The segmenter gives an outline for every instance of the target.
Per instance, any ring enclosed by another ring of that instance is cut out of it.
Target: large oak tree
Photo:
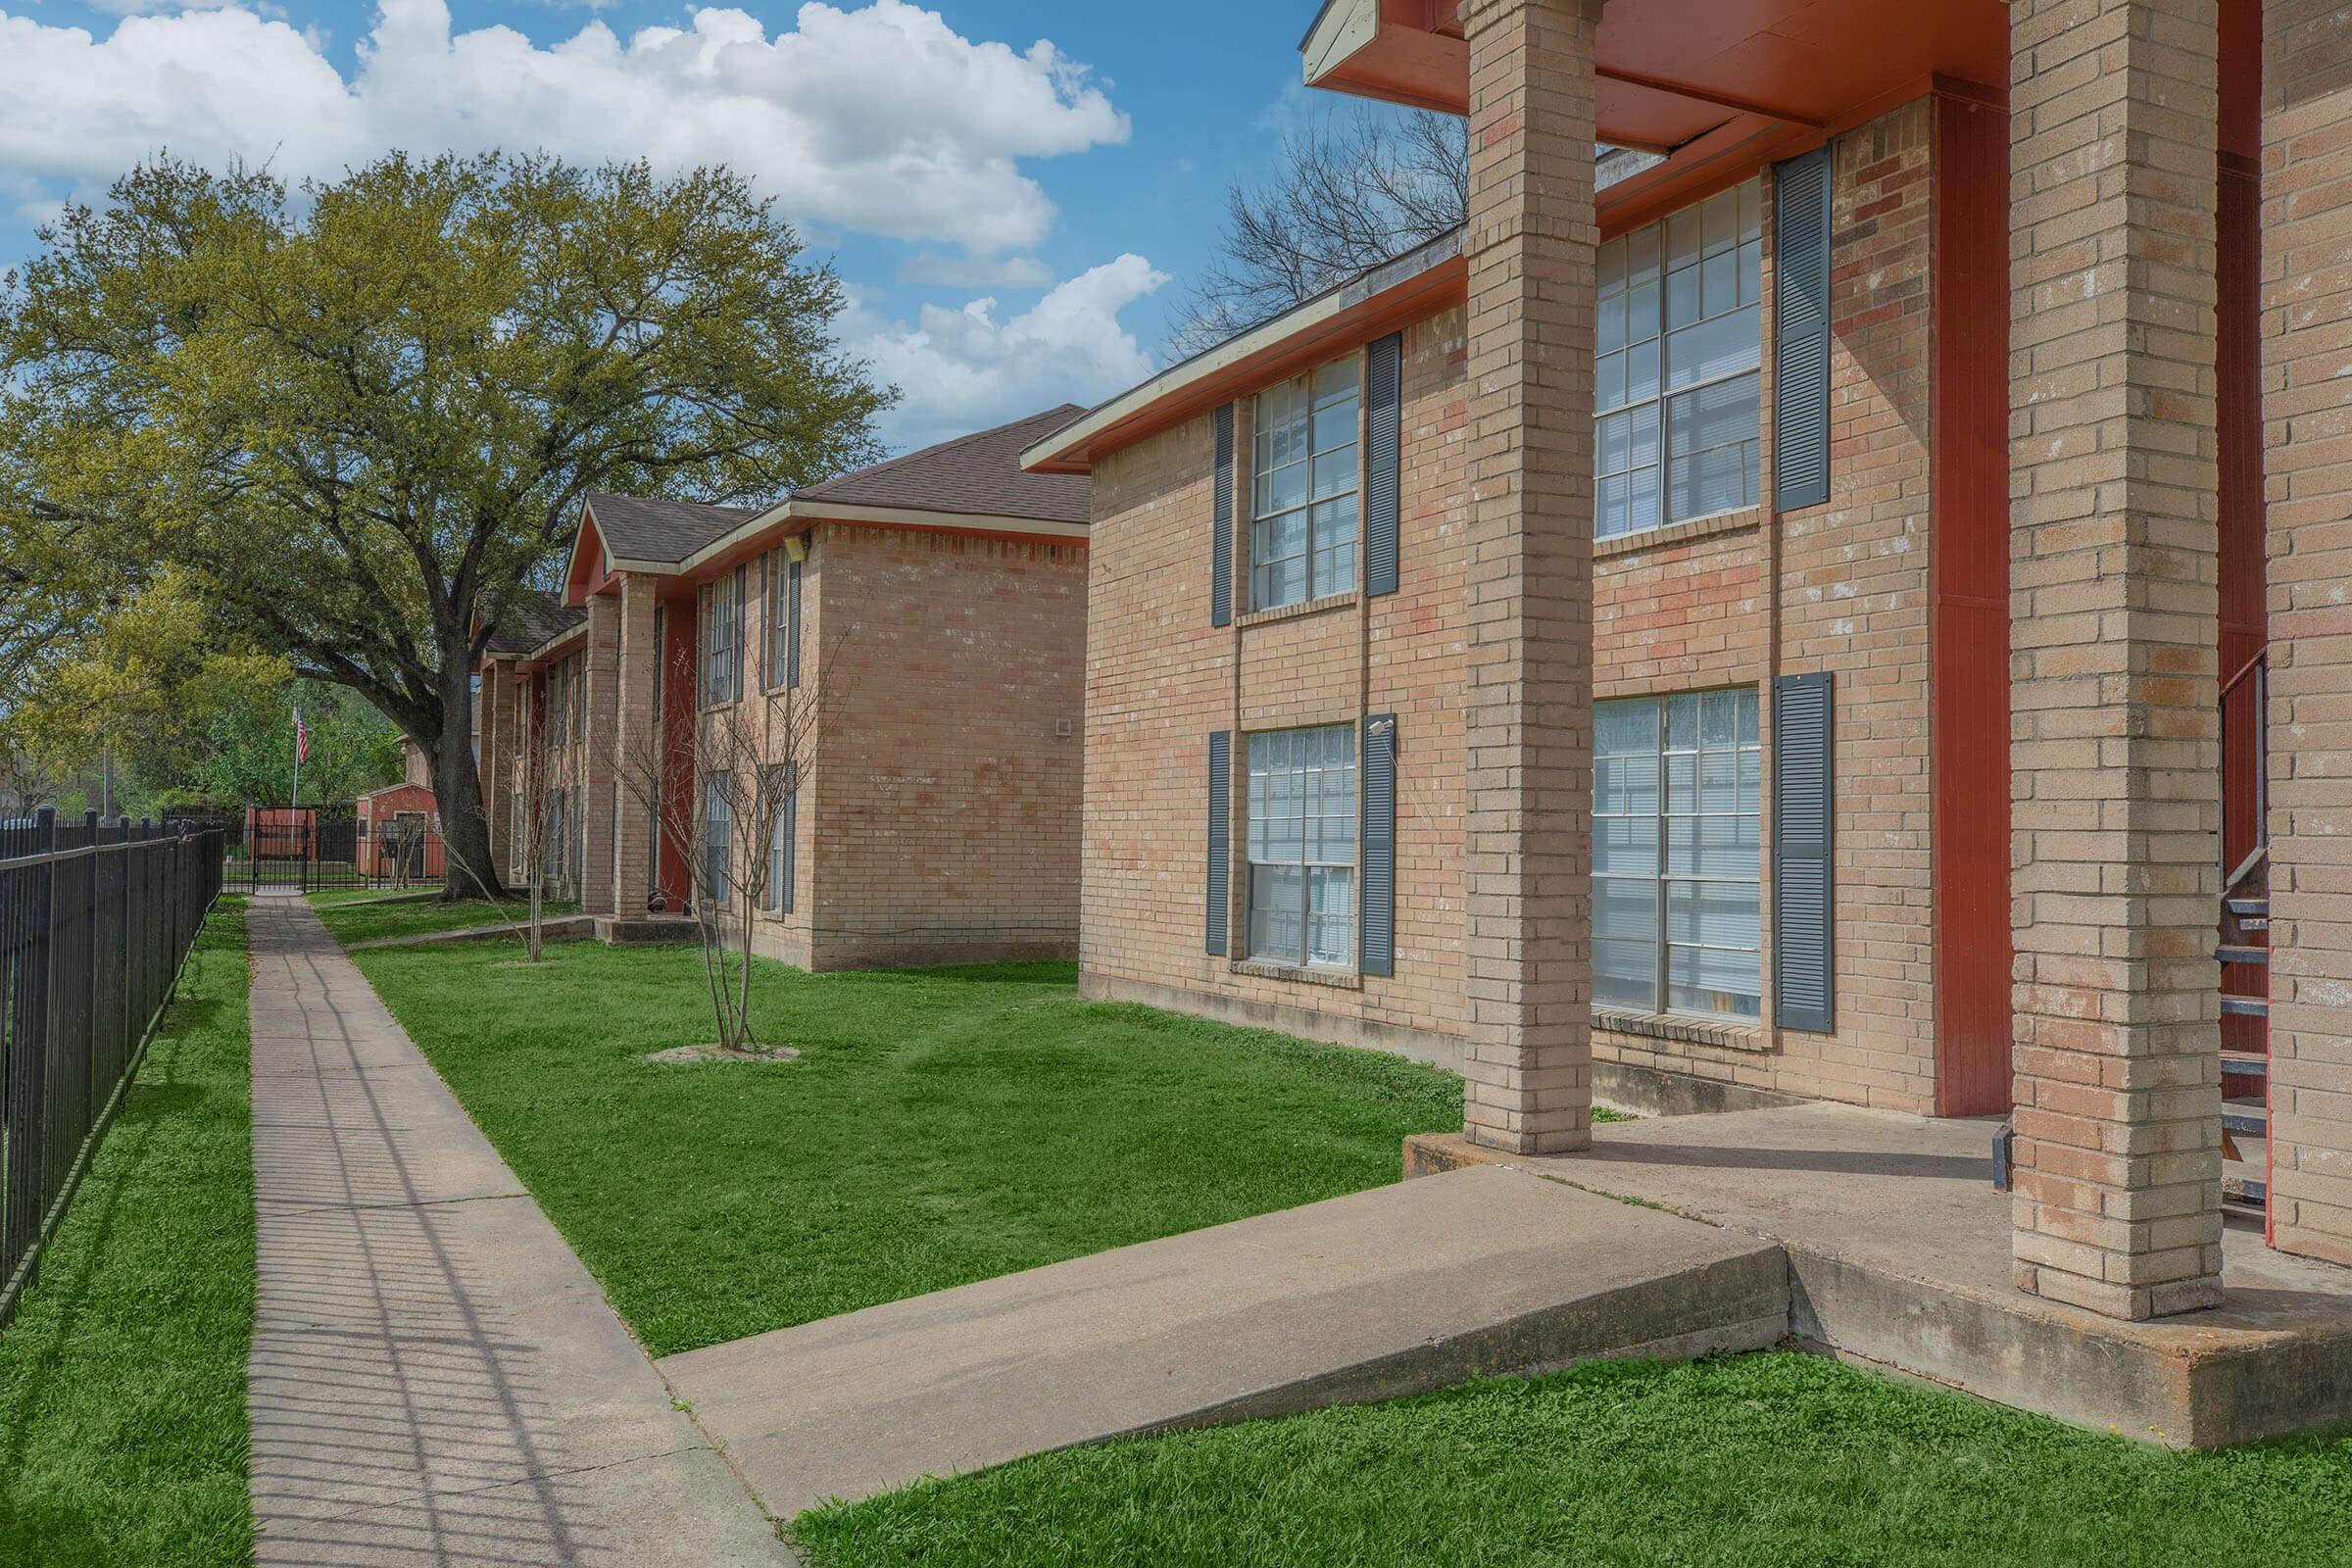
[[[429,758],[450,853],[450,895],[497,886],[473,751],[469,673],[489,634],[534,575],[544,578],[593,489],[733,503],[762,499],[874,458],[871,418],[895,396],[841,353],[832,328],[844,297],[829,269],[805,263],[799,238],[738,175],[721,170],[659,178],[641,164],[586,170],[544,157],[412,158],[395,154],[331,183],[285,184],[257,170],[213,172],[167,159],[131,172],[95,207],[74,206],[41,231],[41,252],[0,287],[0,516],[75,540],[74,557],[103,560],[125,584],[168,565],[196,587],[224,639],[282,654],[298,673],[353,688],[399,725]]]

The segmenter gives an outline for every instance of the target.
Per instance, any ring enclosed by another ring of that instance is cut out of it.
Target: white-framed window
[[[1595,536],[1604,538],[1758,505],[1760,493],[1761,181],[1751,180],[1600,246],[1598,257],[1595,390]]]
[[[779,765],[763,769],[760,783],[765,799],[761,815],[767,826],[765,897],[764,907],[773,914],[789,912],[793,906],[792,882],[795,870],[794,835],[794,781],[789,767]]]
[[[539,867],[539,877],[543,887],[560,887],[566,864],[565,845],[567,841],[567,804],[566,792],[557,789],[549,791],[545,808],[548,814],[545,847],[542,852],[546,861]]]
[[[1599,1004],[1637,1010],[1747,1020],[1760,1018],[1760,798],[1762,781],[1758,692],[1751,686],[1596,704],[1592,886],[1593,998]]]
[[[1359,449],[1361,355],[1351,355],[1256,395],[1251,421],[1250,609],[1270,609],[1350,590],[1356,586],[1360,473]]]
[[[568,805],[569,835],[563,841],[565,859],[566,885],[571,895],[577,897],[583,888],[586,831],[586,814],[582,807],[580,788],[575,786],[565,792]]]
[[[723,906],[731,897],[732,813],[730,801],[731,775],[715,772],[707,778],[704,797],[706,879],[710,900],[716,906]]]
[[[745,602],[746,568],[739,566],[718,582],[706,585],[700,592],[703,646],[702,707],[709,708],[732,702],[740,696],[742,668],[742,624]]]
[[[1256,733],[1247,737],[1248,954],[1253,959],[1314,967],[1352,968],[1356,961],[1356,873],[1358,823],[1356,728],[1347,724]]]
[[[571,733],[570,692],[572,683],[572,662],[567,660],[552,666],[548,671],[544,696],[544,720],[548,729],[548,745],[551,752],[567,746]]]

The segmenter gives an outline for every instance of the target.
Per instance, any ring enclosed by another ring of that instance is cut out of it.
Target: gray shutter
[[[1833,861],[1834,812],[1833,729],[1835,681],[1829,672],[1779,677],[1774,684],[1773,746],[1774,773],[1774,960],[1775,1019],[1782,1028],[1824,1033],[1835,1031],[1834,897]]]
[[[1214,626],[1230,625],[1233,614],[1233,531],[1234,408],[1229,404],[1219,406],[1213,414],[1214,453],[1212,546],[1211,619]]]
[[[1228,949],[1229,899],[1231,732],[1218,730],[1209,736],[1207,806],[1207,858],[1205,902],[1206,953],[1224,956]]]
[[[801,681],[802,598],[803,562],[789,562],[787,574],[786,685],[797,688]]]
[[[746,593],[748,566],[739,565],[733,573],[733,607],[731,636],[731,662],[727,700],[732,701],[740,698],[743,692]]]
[[[1830,496],[1830,307],[1832,165],[1826,146],[1776,167],[1774,447],[1775,503],[1783,511],[1824,504]]]
[[[1395,333],[1369,344],[1366,367],[1365,507],[1365,591],[1372,596],[1396,593],[1399,585],[1400,470],[1400,388],[1402,334]]]
[[[1361,851],[1362,884],[1360,904],[1360,971],[1365,975],[1393,976],[1395,965],[1396,760],[1396,717],[1390,713],[1373,715],[1365,721],[1361,745],[1360,779],[1362,818]]]

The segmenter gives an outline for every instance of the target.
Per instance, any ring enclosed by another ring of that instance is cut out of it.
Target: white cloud
[[[1122,310],[1169,281],[1142,256],[1126,254],[1055,285],[1026,311],[1001,320],[995,298],[977,298],[959,310],[926,305],[914,323],[883,319],[860,308],[842,321],[847,348],[873,363],[877,377],[900,386],[904,399],[882,431],[895,446],[914,447],[1009,420],[1063,402],[1091,404],[1148,377],[1154,368],[1150,355],[1118,318]]]
[[[901,264],[898,274],[902,283],[957,288],[1042,288],[1054,283],[1054,274],[1044,262],[1030,255],[994,258],[947,255],[926,251]]]
[[[241,156],[289,175],[333,174],[383,150],[546,149],[579,162],[646,156],[661,170],[727,162],[756,179],[793,217],[894,237],[951,242],[982,257],[1034,246],[1050,230],[1055,209],[1018,163],[1125,140],[1129,125],[1085,70],[1043,40],[1023,51],[958,36],[936,13],[897,0],[850,11],[817,2],[801,6],[794,28],[768,37],[760,22],[739,9],[701,9],[688,28],[646,27],[624,40],[599,21],[545,48],[505,25],[454,33],[445,0],[384,0],[347,80],[312,38],[243,3],[122,20],[109,36],[0,14],[0,181],[29,177],[93,189],[159,148],[209,163]]]

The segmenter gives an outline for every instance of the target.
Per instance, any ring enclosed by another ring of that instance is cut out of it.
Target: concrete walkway
[[[1776,1244],[1490,1166],[1405,1183],[1126,1248],[664,1358],[660,1366],[779,1519],[816,1503],[1106,1437],[1395,1396],[1455,1385],[1476,1375],[1541,1371],[1609,1354],[1684,1355],[1768,1347],[1788,1332],[1788,1268]]]
[[[445,1565],[770,1568],[793,1561],[750,1494],[671,1397],[662,1380],[606,1304],[593,1280],[301,899],[262,895],[250,905],[255,1157],[259,1226],[259,1303],[248,1376],[258,1564],[412,1568]]]

